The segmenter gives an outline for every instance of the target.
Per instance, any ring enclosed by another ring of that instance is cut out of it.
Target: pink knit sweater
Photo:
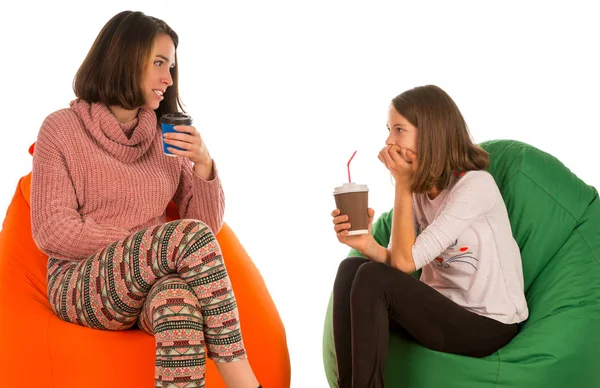
[[[48,256],[70,260],[80,260],[136,231],[165,222],[165,209],[172,198],[179,207],[181,218],[201,219],[216,233],[221,229],[224,210],[224,195],[215,164],[215,178],[207,182],[196,175],[191,162],[185,158],[166,156],[162,150],[162,137],[155,113],[147,109],[140,109],[137,119],[124,124],[119,123],[104,104],[76,100],[70,103],[70,108],[57,111],[47,117],[40,129],[34,153],[31,189],[31,214],[33,238],[38,247]]]

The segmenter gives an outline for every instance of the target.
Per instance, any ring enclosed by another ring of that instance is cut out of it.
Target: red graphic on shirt
[[[466,264],[471,266],[477,271],[477,267],[478,259],[473,256],[473,252],[469,251],[468,246],[463,246],[458,249],[458,252],[454,248],[459,244],[457,239],[453,244],[451,244],[445,253],[452,255],[449,258],[445,259],[442,257],[438,257],[433,261],[434,265],[440,268],[451,268],[453,263],[459,263]],[[459,253],[452,256],[453,252]]]

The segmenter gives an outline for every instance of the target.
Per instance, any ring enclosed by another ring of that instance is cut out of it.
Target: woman
[[[340,387],[382,387],[384,366],[390,329],[407,332],[423,345],[434,350],[476,357],[489,355],[508,343],[518,333],[518,324],[528,317],[519,247],[513,238],[506,208],[494,178],[486,171],[490,159],[483,149],[472,143],[465,121],[453,100],[439,87],[428,85],[406,91],[393,99],[389,111],[387,127],[389,132],[385,146],[377,156],[395,179],[395,196],[389,246],[383,247],[369,234],[348,237],[349,219],[337,209],[332,212],[334,227],[338,240],[362,255],[352,255],[340,264],[334,286],[333,313],[334,338],[338,367]],[[409,275],[419,269],[423,271],[419,280]],[[374,210],[369,208],[369,233],[374,215]]]
[[[163,21],[138,12],[125,11],[114,16],[102,29],[77,73],[74,82],[75,100],[65,109],[53,113],[46,118],[39,132],[33,159],[31,202],[32,230],[35,243],[48,257],[48,297],[53,311],[65,321],[103,330],[124,330],[136,325],[156,338],[156,387],[204,387],[205,356],[214,360],[227,387],[255,387],[259,385],[248,362],[243,342],[235,299],[215,234],[222,226],[224,196],[216,167],[198,131],[192,126],[178,126],[176,134],[165,135],[165,141],[177,157],[168,156],[163,153],[161,131],[157,121],[163,114],[176,112],[180,106],[177,81],[177,34]],[[166,223],[165,209],[172,199],[177,203],[182,220]]]

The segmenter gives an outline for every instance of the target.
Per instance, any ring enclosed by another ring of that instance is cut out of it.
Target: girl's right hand
[[[348,215],[340,215],[340,209],[335,209],[331,214],[333,218],[334,228],[339,242],[340,242],[364,254],[368,246],[373,238],[371,234],[372,224],[374,216],[374,210],[368,207],[368,234],[349,236],[348,231],[351,225],[348,221]]]

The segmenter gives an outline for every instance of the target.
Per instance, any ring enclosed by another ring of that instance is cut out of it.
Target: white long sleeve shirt
[[[432,201],[427,194],[413,194],[413,215],[417,237],[412,249],[413,258],[417,269],[422,268],[421,280],[467,310],[509,324],[524,321],[528,316],[528,309],[525,297],[522,265],[519,247],[513,237],[506,207],[499,190],[492,176],[487,171],[471,171],[456,179]]]

